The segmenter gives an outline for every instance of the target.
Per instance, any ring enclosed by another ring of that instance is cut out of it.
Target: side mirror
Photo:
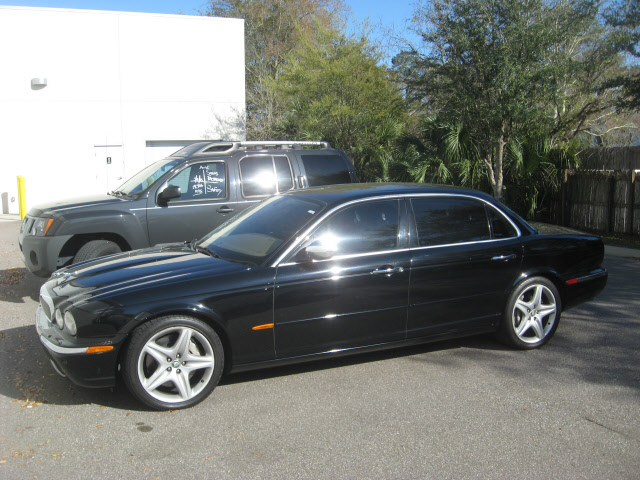
[[[180,187],[176,186],[169,186],[163,190],[158,196],[158,203],[162,205],[166,205],[169,200],[175,199],[181,197],[181,191]]]
[[[314,241],[308,246],[304,250],[310,259],[315,260],[326,260],[332,258],[336,253],[335,246],[329,245],[318,241]]]

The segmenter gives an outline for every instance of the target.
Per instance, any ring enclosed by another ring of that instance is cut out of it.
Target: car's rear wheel
[[[553,283],[544,277],[533,277],[523,282],[516,287],[509,297],[501,326],[501,338],[507,343],[519,349],[532,349],[540,347],[549,341],[554,334],[560,321],[561,305],[561,300],[557,289]]]
[[[109,240],[92,240],[83,245],[74,256],[73,263],[77,263],[121,252],[121,249],[117,243]]]
[[[185,316],[166,316],[147,322],[134,331],[123,361],[123,380],[133,395],[149,407],[160,410],[187,408],[197,404],[209,395],[217,385],[222,374],[224,363],[223,346],[218,336],[210,326],[201,321]]]

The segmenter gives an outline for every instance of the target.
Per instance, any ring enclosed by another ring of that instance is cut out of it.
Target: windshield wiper
[[[221,258],[218,254],[206,247],[203,247],[198,245],[194,248],[200,253],[201,253],[217,258]]]
[[[208,248],[204,247],[201,246],[197,244],[198,240],[199,239],[195,238],[190,242],[189,243],[189,247],[193,250],[197,252],[202,253],[206,255],[218,258],[222,258],[220,256],[213,251]]]
[[[122,191],[117,191],[115,190],[107,194],[109,195],[117,197],[122,196],[128,196],[128,194]]]

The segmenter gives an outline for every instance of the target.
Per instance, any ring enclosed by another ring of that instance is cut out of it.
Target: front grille
[[[52,302],[51,298],[41,294],[39,298],[40,304],[47,319],[51,322],[53,312],[52,311]]]
[[[23,233],[26,235],[30,235],[32,234],[31,229],[32,229],[35,222],[35,218],[31,218],[27,216],[26,216],[21,226],[21,233],[25,232]]]
[[[33,222],[33,219],[28,216],[25,216],[25,217],[21,224],[20,231],[20,235],[24,232],[29,232]]]

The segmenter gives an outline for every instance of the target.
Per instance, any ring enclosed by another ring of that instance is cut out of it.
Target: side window
[[[350,183],[351,179],[348,165],[343,157],[336,155],[308,154],[301,155],[309,187],[336,184]]]
[[[171,186],[179,186],[183,195],[177,200],[222,199],[227,197],[227,189],[226,170],[224,162],[211,162],[191,165],[180,172],[167,183]]]
[[[512,238],[517,236],[518,234],[516,230],[510,222],[502,215],[492,207],[488,206],[486,207],[488,214],[489,220],[491,227],[491,236],[493,239]]]
[[[294,185],[293,182],[293,177],[291,167],[288,158],[284,156],[274,156],[274,161],[276,172],[277,180],[278,192],[286,191],[292,189]]]
[[[293,188],[293,176],[291,166],[289,160],[286,156],[255,156],[242,158],[239,163],[242,186],[242,193],[244,197],[250,197],[265,196],[284,191],[289,190]]]
[[[338,255],[343,255],[375,252],[395,249],[398,245],[399,205],[398,200],[385,200],[359,204],[348,207],[334,214],[322,223],[315,232],[313,236],[313,241],[327,242],[335,246]]]
[[[453,197],[424,197],[411,200],[418,233],[419,246],[433,246],[487,240],[491,238],[489,224],[483,203],[472,199]]]

